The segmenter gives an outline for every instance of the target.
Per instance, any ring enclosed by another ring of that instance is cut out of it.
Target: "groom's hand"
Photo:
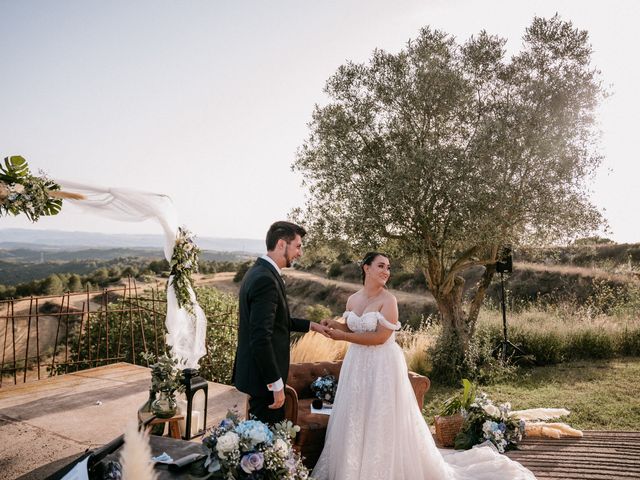
[[[273,391],[274,401],[269,407],[271,409],[277,409],[283,406],[285,401],[285,396],[284,389],[285,391],[284,387],[283,389],[277,391]]]
[[[310,331],[314,331],[319,333],[327,337],[328,337],[328,331],[330,330],[327,326],[313,322],[311,322],[310,325]]]

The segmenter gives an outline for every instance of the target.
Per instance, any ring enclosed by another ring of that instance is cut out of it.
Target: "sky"
[[[0,156],[23,155],[34,171],[44,170],[50,177],[107,187],[129,188],[166,194],[172,198],[182,223],[198,235],[233,238],[263,238],[268,226],[305,202],[301,176],[291,170],[296,151],[305,141],[314,105],[326,101],[322,90],[326,80],[347,60],[366,63],[375,47],[396,53],[426,25],[446,31],[462,41],[484,29],[508,39],[507,52],[516,53],[522,45],[521,37],[534,16],[552,17],[556,12],[590,34],[594,65],[602,71],[602,78],[612,94],[598,109],[604,163],[590,186],[593,202],[602,210],[611,227],[606,236],[620,242],[640,242],[640,227],[635,200],[640,169],[636,156],[640,105],[637,26],[640,22],[640,2],[635,1],[395,0],[219,1],[209,0],[0,0]],[[62,213],[32,224],[22,216],[0,218],[0,229],[23,228],[120,233],[161,233],[153,220],[136,224],[111,221],[88,215],[73,206],[65,206]]]

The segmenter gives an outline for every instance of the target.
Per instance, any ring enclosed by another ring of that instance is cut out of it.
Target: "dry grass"
[[[404,352],[408,370],[427,376],[431,369],[431,364],[427,349],[434,345],[437,336],[433,328],[422,328],[415,331],[403,331],[398,333],[397,340]]]
[[[573,304],[562,302],[554,305],[530,305],[528,309],[518,312],[507,312],[507,318],[509,326],[517,327],[524,330],[554,332],[565,335],[576,331],[592,330],[605,331],[613,333],[640,328],[640,317],[636,315],[616,315],[594,314],[588,306],[577,306]],[[479,313],[479,325],[490,325],[498,327],[502,325],[502,313],[495,309],[484,309]]]
[[[303,363],[325,361],[335,361],[343,359],[346,353],[348,346],[348,342],[340,341],[335,341],[320,334],[315,332],[308,332],[294,343],[291,349],[291,363]]]

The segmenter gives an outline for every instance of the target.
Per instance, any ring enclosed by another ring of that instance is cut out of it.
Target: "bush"
[[[197,287],[196,291],[198,302],[205,312],[207,317],[207,334],[206,338],[207,348],[207,355],[200,360],[200,373],[207,380],[230,385],[237,343],[238,305],[237,298],[231,295],[223,293],[213,288]]]
[[[601,330],[597,331],[591,330],[583,330],[575,333],[569,336],[566,348],[568,350],[567,354],[573,359],[583,359],[596,358],[600,359],[611,358],[615,357],[614,342],[612,336]]]
[[[327,307],[321,304],[315,304],[307,307],[305,311],[305,315],[308,320],[315,322],[319,322],[324,319],[332,317],[333,315],[332,311]]]
[[[241,282],[244,277],[244,276],[251,266],[252,266],[253,262],[252,261],[248,261],[241,264],[235,274],[233,280],[236,284],[237,283]]]
[[[339,277],[342,273],[342,264],[339,262],[334,262],[329,265],[329,266],[326,273],[328,278],[334,278]]]

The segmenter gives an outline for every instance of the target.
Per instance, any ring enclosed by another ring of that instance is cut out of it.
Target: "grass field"
[[[638,387],[640,376],[640,358],[624,358],[620,359],[572,362],[530,369],[516,380],[479,387],[496,403],[510,402],[515,410],[540,407],[557,408],[566,408],[573,413],[562,420],[575,428],[585,430],[603,430],[640,431],[640,401]],[[457,391],[456,388],[432,385],[425,398],[425,418],[431,423],[442,401]]]

